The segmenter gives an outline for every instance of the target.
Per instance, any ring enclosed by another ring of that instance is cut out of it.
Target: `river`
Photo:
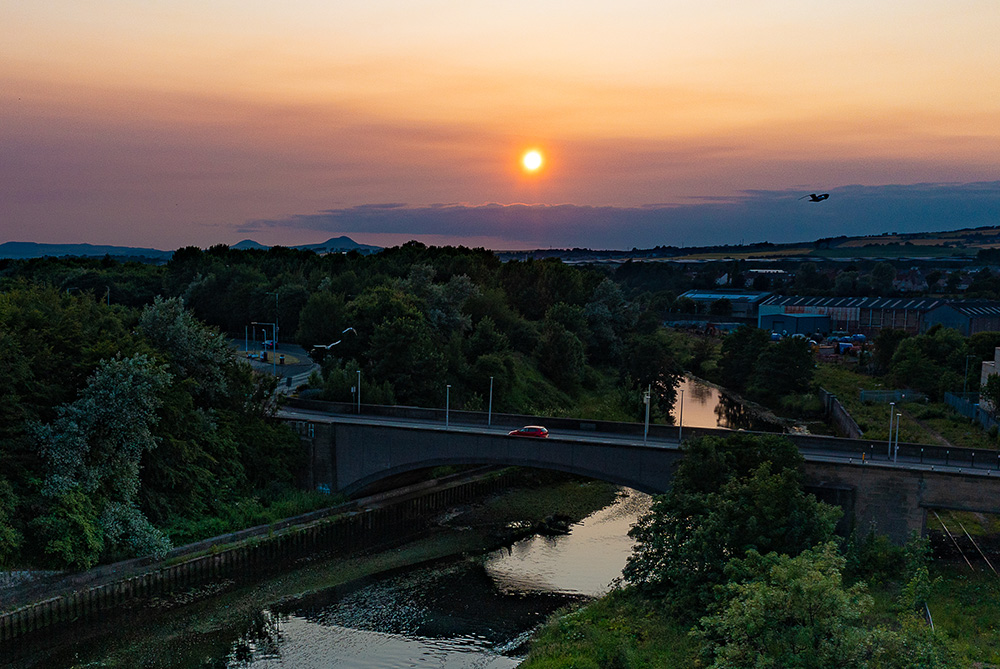
[[[672,412],[676,424],[682,422],[685,427],[740,429],[771,432],[782,432],[783,428],[779,423],[767,420],[740,402],[731,398],[714,386],[692,377],[684,376],[677,387],[678,400]]]
[[[528,537],[507,548],[483,554],[444,558],[351,581],[334,587],[312,588],[308,578],[259,588],[239,596],[218,596],[187,605],[177,604],[174,613],[137,614],[132,620],[88,630],[78,639],[60,641],[59,646],[15,664],[20,667],[209,667],[222,669],[321,668],[385,669],[419,667],[447,669],[517,667],[534,630],[552,613],[567,604],[604,594],[620,574],[633,544],[626,534],[636,518],[649,508],[650,497],[625,489],[614,502],[572,525],[568,535]],[[324,569],[321,561],[311,567],[313,571]]]

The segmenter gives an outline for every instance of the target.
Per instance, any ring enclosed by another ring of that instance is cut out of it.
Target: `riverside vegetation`
[[[919,618],[937,583],[928,570],[926,542],[915,539],[904,548],[896,548],[880,537],[853,537],[839,545],[832,533],[839,512],[802,492],[798,469],[802,457],[785,438],[737,435],[727,439],[708,437],[688,441],[671,490],[658,499],[630,533],[637,542],[624,572],[624,586],[598,602],[554,618],[541,632],[523,666],[527,669],[569,668],[708,667],[716,669],[753,667],[868,668],[964,667],[945,633],[933,630]],[[998,659],[993,651],[966,647],[963,659]],[[984,595],[996,597],[995,583]]]

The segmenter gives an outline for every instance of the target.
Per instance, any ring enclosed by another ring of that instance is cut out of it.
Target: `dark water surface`
[[[229,607],[239,607],[235,598],[224,595],[154,616],[138,613],[134,620],[114,623],[118,627],[84,629],[77,640],[61,641],[57,650],[40,651],[14,666],[34,667],[149,667],[276,668],[317,669],[329,667],[360,669],[427,668],[504,668],[517,666],[533,631],[555,610],[570,603],[605,593],[621,572],[632,545],[626,531],[649,506],[649,496],[625,490],[617,501],[574,525],[569,535],[552,537],[535,536],[490,554],[441,560],[318,591],[285,592],[277,604],[249,608],[234,616]]]

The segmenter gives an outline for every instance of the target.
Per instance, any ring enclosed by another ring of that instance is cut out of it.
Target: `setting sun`
[[[539,151],[535,150],[532,150],[525,153],[522,158],[522,164],[525,169],[529,171],[536,171],[543,165],[543,157]]]

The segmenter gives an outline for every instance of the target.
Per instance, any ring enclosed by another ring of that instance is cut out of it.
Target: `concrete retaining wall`
[[[456,483],[395,502],[388,500],[362,511],[347,511],[343,515],[291,528],[283,532],[259,537],[241,545],[220,549],[209,554],[151,565],[146,571],[88,587],[65,590],[65,586],[55,587],[48,593],[37,593],[36,600],[0,614],[0,647],[20,637],[57,625],[65,625],[92,620],[110,610],[134,604],[139,601],[225,580],[250,581],[275,570],[297,558],[320,551],[347,552],[386,541],[389,534],[394,541],[419,533],[423,526],[414,520],[453,504],[505,489],[512,484],[512,474],[503,474],[480,480]],[[109,565],[97,571],[113,573],[122,569],[119,565]]]

